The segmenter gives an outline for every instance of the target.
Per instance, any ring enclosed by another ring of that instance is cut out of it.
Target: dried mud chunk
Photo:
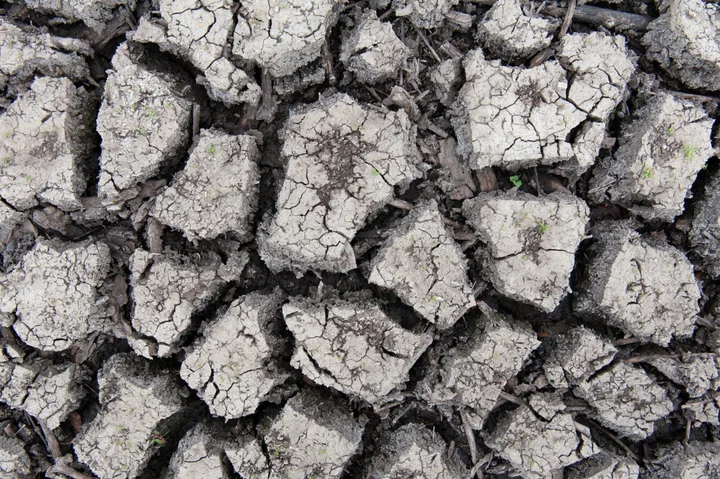
[[[270,467],[268,462],[268,458],[259,441],[253,436],[248,433],[245,433],[236,438],[234,442],[225,446],[225,452],[234,470],[244,479],[269,479],[270,475]]]
[[[530,355],[540,344],[533,331],[527,324],[511,324],[499,316],[487,318],[487,325],[482,333],[477,332],[466,345],[456,348],[443,359],[437,372],[428,376],[418,387],[417,394],[433,406],[438,405],[469,408],[469,418],[473,429],[481,429],[484,421],[495,405],[505,385],[509,379],[519,373],[523,365]]]
[[[78,408],[86,393],[81,384],[86,378],[85,374],[79,365],[71,363],[59,364],[55,365],[51,361],[37,358],[15,365],[6,357],[1,359],[3,372],[0,381],[0,400],[13,408],[21,410],[43,422],[51,429],[57,428],[70,412]]]
[[[419,28],[429,29],[438,27],[442,25],[445,19],[445,15],[450,11],[452,7],[458,4],[460,0],[393,0],[393,6],[396,16],[400,17],[407,16],[412,24]]]
[[[107,206],[122,201],[121,193],[156,175],[162,167],[177,160],[189,138],[192,112],[192,103],[179,95],[181,79],[175,75],[153,72],[135,61],[132,57],[126,43],[119,46],[112,60],[113,69],[109,73],[97,121],[97,130],[102,138],[102,152],[100,159],[99,195]]]
[[[495,430],[486,438],[486,444],[509,462],[522,477],[528,479],[542,479],[549,476],[553,470],[567,466],[599,452],[590,436],[590,431],[577,425],[570,414],[558,413],[549,421],[539,418],[528,406],[522,405],[501,418]]]
[[[297,297],[283,307],[283,313],[287,327],[295,335],[296,345],[291,364],[302,370],[303,374],[315,382],[365,400],[377,406],[392,399],[387,397],[396,389],[401,388],[408,379],[410,369],[433,340],[430,334],[418,334],[405,330],[391,320],[374,301],[362,297],[354,301],[328,300],[319,304]]]
[[[617,350],[609,341],[597,335],[590,330],[581,326],[573,329],[555,339],[548,348],[550,352],[543,366],[547,378],[554,387],[565,387],[569,384],[575,384],[585,381],[597,371],[612,362]]]
[[[158,196],[150,214],[164,224],[183,231],[190,241],[200,238],[211,239],[226,233],[234,233],[241,241],[252,238],[252,219],[257,208],[260,174],[257,164],[260,154],[253,137],[245,135],[230,135],[214,130],[202,130],[196,145],[191,152],[184,170],[176,174],[171,187]]]
[[[475,301],[471,285],[467,276],[467,262],[460,248],[446,230],[442,216],[435,201],[431,201],[417,207],[397,225],[372,261],[368,282],[393,290],[406,304],[411,306],[430,322],[437,324],[440,329],[445,329],[453,325],[466,311],[475,306]]]
[[[411,55],[411,51],[395,34],[390,23],[379,21],[375,10],[363,14],[355,30],[343,43],[340,59],[357,77],[361,83],[377,83],[394,77]]]
[[[558,59],[573,75],[567,94],[567,99],[594,120],[605,121],[620,102],[627,91],[627,84],[635,70],[635,58],[626,48],[625,37],[618,35],[610,35],[594,32],[589,34],[574,34],[563,36],[558,53]]]
[[[620,361],[590,380],[579,384],[573,390],[574,394],[586,400],[595,410],[596,416],[602,424],[635,441],[643,440],[653,433],[655,421],[669,415],[673,410],[673,405],[665,390],[661,387],[643,370]]]
[[[698,303],[700,292],[693,273],[693,266],[680,251],[662,242],[646,240],[622,223],[608,222],[599,224],[590,232],[598,242],[592,246],[587,276],[580,283],[574,305],[577,314],[591,314],[643,340],[666,346],[673,337],[688,337],[692,335],[699,308]]]
[[[8,93],[16,94],[25,90],[23,83],[29,81],[37,74],[54,77],[65,76],[76,82],[90,77],[89,67],[82,55],[92,56],[92,50],[89,44],[78,39],[53,36],[31,27],[18,27],[4,18],[0,18],[0,91],[9,86]]]
[[[440,437],[425,427],[417,424],[409,424],[387,434],[383,439],[377,453],[373,458],[369,473],[366,477],[382,479],[402,479],[406,478],[425,479],[452,479],[468,477],[469,473],[463,464],[454,456],[448,459],[447,454],[448,447]]]
[[[184,398],[188,393],[177,384],[170,373],[151,371],[149,362],[130,354],[116,354],[106,361],[98,375],[100,410],[98,414],[74,440],[74,450],[79,460],[86,464],[101,479],[123,479],[137,477],[158,449],[152,440],[164,436],[174,427],[184,407]]]
[[[434,87],[436,95],[442,104],[446,106],[451,106],[457,95],[457,90],[462,86],[462,62],[460,58],[453,58],[444,61],[435,67],[431,69],[430,76],[430,80]]]
[[[34,81],[30,91],[20,96],[0,117],[0,192],[1,197],[17,209],[26,210],[37,205],[40,201],[53,204],[66,211],[76,210],[82,207],[80,197],[85,190],[86,180],[83,168],[93,146],[93,110],[91,96],[82,88],[76,88],[69,79],[43,77]]]
[[[720,426],[720,395],[711,395],[707,398],[690,400],[681,406],[684,417],[692,421],[692,427],[698,427],[705,423],[715,426]]]
[[[336,23],[342,3],[338,0],[255,0],[241,4],[238,14],[238,21],[234,33],[233,53],[244,60],[253,61],[266,70],[274,77],[281,77],[293,74],[299,68],[312,62],[321,55],[322,46],[326,39],[326,35]]]
[[[30,458],[25,450],[23,441],[15,437],[8,437],[4,434],[0,434],[0,472],[8,479],[24,479],[31,476],[32,464]]]
[[[694,355],[687,357],[683,357],[679,359],[668,357],[656,357],[647,360],[647,363],[652,365],[672,381],[685,387],[690,398],[697,398],[702,396],[709,391],[714,391],[720,387],[720,359],[711,355]]]
[[[691,88],[705,90],[720,90],[720,8],[714,3],[701,0],[665,0],[661,6],[661,15],[648,25],[648,30],[641,42],[647,47],[646,56],[657,63],[671,75]]]
[[[130,259],[131,281],[135,306],[132,319],[132,326],[140,334],[146,337],[152,345],[147,349],[143,349],[137,344],[132,344],[137,353],[148,357],[153,356],[164,357],[176,352],[178,343],[190,326],[193,314],[209,304],[219,293],[223,286],[239,277],[248,259],[245,253],[236,257],[231,257],[225,265],[216,254],[211,253],[196,263],[167,254],[154,254],[137,248]]]
[[[716,175],[708,181],[705,187],[705,195],[695,206],[695,211],[692,229],[689,234],[689,241],[708,274],[714,277],[720,276],[720,215],[716,212],[720,211],[720,175]]]
[[[304,479],[310,477],[325,479],[339,478],[343,473],[346,464],[353,455],[360,452],[362,448],[362,436],[364,427],[344,404],[326,395],[310,390],[304,390],[289,400],[278,417],[273,420],[264,437],[273,473],[270,477],[288,479]]]
[[[541,198],[524,193],[489,193],[480,195],[463,203],[463,214],[487,247],[478,249],[477,255],[486,269],[486,274],[499,292],[513,299],[530,304],[546,312],[552,312],[570,291],[569,280],[574,266],[576,249],[585,236],[585,231],[589,218],[589,209],[583,200],[556,192]]]
[[[690,189],[695,181],[696,175],[714,153],[711,143],[713,120],[709,118],[704,110],[689,101],[679,100],[666,93],[659,93],[640,109],[637,119],[623,132],[614,159],[596,168],[590,186],[590,196],[596,201],[602,201],[605,194],[613,202],[621,205],[649,219],[671,221],[683,212],[685,199],[691,195]]]
[[[289,375],[276,365],[278,353],[284,342],[279,333],[279,327],[274,317],[283,299],[282,293],[278,290],[273,293],[252,293],[236,299],[221,317],[205,326],[201,336],[189,350],[180,370],[180,375],[199,395],[208,404],[211,413],[228,419],[237,418],[254,413],[260,402],[267,399]]]
[[[102,34],[106,26],[114,17],[114,11],[120,7],[127,7],[126,12],[131,12],[135,10],[136,4],[136,0],[27,0],[22,1],[28,8],[47,13],[51,13],[71,21],[81,21],[84,23],[98,34]]]
[[[560,23],[533,15],[526,15],[523,11],[525,4],[523,0],[499,0],[487,12],[478,26],[479,39],[483,44],[493,55],[502,57],[508,60],[519,58],[527,58],[548,47],[553,39],[553,33]]]
[[[639,467],[635,461],[629,458],[619,458],[605,451],[601,452],[569,467],[565,472],[567,479],[638,479]]]
[[[376,213],[394,196],[394,187],[406,187],[412,180],[421,177],[416,165],[420,158],[415,143],[416,129],[403,111],[394,112],[362,105],[345,94],[336,94],[292,113],[280,134],[284,142],[281,153],[288,164],[283,185],[278,197],[276,215],[258,232],[260,255],[273,272],[289,269],[299,272],[311,269],[344,273],[356,267],[355,257],[350,243],[369,215]]]
[[[720,477],[720,443],[693,441],[689,441],[686,446],[679,442],[660,448],[655,454],[659,459],[646,462],[646,467],[640,475],[640,479],[688,479],[703,478],[712,479]]]
[[[18,317],[12,327],[24,343],[38,349],[50,351],[63,351],[93,332],[108,330],[105,319],[108,315],[106,297],[102,291],[105,284],[111,261],[109,248],[104,243],[67,243],[57,240],[38,242],[33,249],[24,256],[20,263],[10,274],[0,276],[0,312],[13,313]]]

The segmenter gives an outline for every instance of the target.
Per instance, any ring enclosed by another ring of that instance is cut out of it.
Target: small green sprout
[[[543,234],[548,230],[549,226],[545,221],[538,221],[538,227],[541,234]]]
[[[708,164],[706,163],[700,168],[703,170],[707,170],[708,166]]]
[[[164,437],[168,434],[169,430],[162,433],[158,433],[157,431],[153,431],[153,434],[150,441],[150,444],[156,446],[162,447],[166,445],[168,440]]]
[[[377,169],[373,168],[372,173],[373,176],[379,176],[380,174],[380,173]]]
[[[514,175],[509,177],[510,182],[516,187],[520,187],[522,184],[522,182],[519,176],[518,175]]]
[[[682,147],[682,151],[685,158],[685,159],[692,160],[697,152],[697,147],[695,147],[687,145],[683,145]]]
[[[208,153],[214,155],[216,153],[216,149],[215,145],[211,145],[208,149]]]
[[[649,179],[653,177],[653,169],[648,167],[647,167],[642,170],[642,175],[644,179]]]
[[[139,130],[142,135],[146,136],[148,133],[148,129],[145,127],[140,127]]]
[[[671,126],[669,128],[668,126],[667,133],[669,135],[673,135],[675,133],[675,129]]]

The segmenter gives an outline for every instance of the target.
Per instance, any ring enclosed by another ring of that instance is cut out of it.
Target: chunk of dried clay
[[[109,331],[107,320],[109,315],[106,282],[111,263],[110,250],[105,244],[87,241],[82,243],[68,243],[57,240],[39,241],[33,249],[24,256],[18,266],[9,274],[0,276],[0,311],[4,313],[14,313],[17,319],[12,326],[17,335],[25,344],[41,350],[52,351],[62,351],[96,331]]]
[[[651,98],[637,113],[637,117],[623,133],[619,140],[619,146],[612,161],[601,162],[594,171],[588,196],[598,203],[606,197],[612,202],[621,205],[646,218],[672,222],[676,216],[683,214],[685,199],[691,196],[691,188],[699,172],[714,153],[711,141],[713,121],[702,108],[687,100],[680,100],[667,93],[659,93]]]
[[[390,235],[371,262],[368,282],[389,289],[399,296],[402,301],[411,306],[427,320],[437,325],[441,329],[449,328],[466,312],[475,305],[473,291],[467,275],[467,262],[460,248],[446,229],[443,218],[434,200],[418,206],[397,225],[391,229]]]
[[[94,111],[91,97],[82,87],[77,89],[69,79],[42,77],[34,81],[30,90],[16,99],[0,117],[0,196],[16,209],[25,210],[37,206],[39,202],[53,204],[66,211],[76,210],[82,207],[80,198],[86,187],[85,171],[94,142],[93,117]]]
[[[720,443],[714,442],[690,441],[685,445],[679,442],[675,442],[670,445],[659,448],[655,454],[658,459],[646,461],[647,470],[642,472],[641,479],[668,479],[713,478],[720,477]]]
[[[696,204],[692,225],[692,229],[689,234],[689,239],[695,253],[704,266],[707,273],[714,277],[720,277],[720,217],[717,213],[720,209],[720,175],[715,175],[705,184],[705,194]]]
[[[255,292],[241,297],[231,303],[226,312],[203,328],[201,335],[189,349],[180,371],[180,375],[208,405],[211,413],[229,420],[253,414],[260,403],[272,396],[289,375],[279,367],[278,360],[284,346],[284,340],[280,334],[281,329],[275,314],[284,298],[280,290],[270,293]]]
[[[476,255],[482,264],[488,278],[499,292],[515,300],[530,304],[546,312],[554,311],[566,295],[571,292],[569,281],[575,262],[575,251],[585,236],[586,226],[589,220],[589,209],[584,201],[576,197],[558,193],[538,197],[525,193],[500,193],[494,192],[480,195],[463,203],[463,214],[487,247],[478,249]]]
[[[0,434],[0,470],[7,479],[24,479],[31,476],[32,468],[33,465],[28,454],[25,450],[23,441],[16,437],[9,437],[4,434]]]
[[[713,392],[720,388],[720,359],[711,354],[708,355],[696,354],[685,357],[678,358],[664,357],[657,357],[651,358],[646,361],[675,383],[684,386],[690,398],[697,398],[702,396],[708,392]]]
[[[654,422],[673,412],[673,403],[668,397],[666,390],[658,385],[644,370],[623,362],[618,362],[588,381],[578,384],[573,390],[574,394],[586,400],[594,409],[596,418],[605,426],[634,441],[644,440],[654,432]]]
[[[567,479],[637,479],[640,470],[638,465],[633,459],[627,458],[620,458],[606,451],[601,452],[573,465],[568,467],[565,471]]]
[[[395,15],[399,17],[408,17],[411,23],[419,28],[430,29],[439,27],[445,22],[445,15],[449,13],[453,6],[458,4],[460,0],[393,0],[392,5],[395,11]]]
[[[253,232],[253,217],[257,208],[260,174],[257,162],[260,156],[254,137],[246,135],[230,135],[214,130],[202,130],[183,171],[176,174],[171,186],[157,197],[150,214],[164,224],[182,231],[189,240],[213,239],[228,232],[243,242],[251,239]]]
[[[132,197],[137,193],[137,185],[158,174],[161,168],[178,160],[190,138],[192,110],[192,103],[180,95],[185,84],[180,75],[153,71],[139,63],[125,43],[118,47],[112,61],[113,68],[108,76],[97,120],[97,130],[102,139],[102,151],[100,161],[99,195],[106,206],[117,209],[127,196]]]
[[[65,19],[69,22],[81,21],[99,35],[103,33],[107,24],[113,20],[116,15],[122,14],[126,15],[136,10],[136,0],[24,0],[24,5],[31,9],[46,13],[50,13],[56,15]]]
[[[274,419],[264,434],[264,441],[272,468],[271,479],[305,479],[311,476],[333,479],[339,478],[343,473],[350,458],[361,451],[364,424],[356,419],[346,405],[329,395],[306,389],[287,401],[280,415]]]
[[[551,385],[557,388],[567,387],[587,380],[590,376],[610,363],[614,358],[617,350],[608,340],[601,337],[585,327],[579,326],[553,339],[548,347],[549,353],[547,358],[543,365],[545,374]]]
[[[392,393],[402,388],[409,377],[409,370],[432,341],[432,335],[413,333],[402,328],[388,317],[373,300],[363,296],[349,300],[327,300],[319,304],[307,299],[295,298],[282,307],[287,328],[295,335],[295,351],[290,364],[302,370],[303,374],[315,382],[338,390],[349,395],[363,399],[377,407],[393,399]]]
[[[292,112],[280,134],[283,143],[281,154],[288,166],[283,184],[278,197],[276,213],[258,231],[259,254],[273,272],[290,269],[298,273],[311,269],[345,273],[357,266],[350,242],[369,216],[377,212],[394,197],[395,187],[402,188],[421,175],[418,169],[419,155],[415,143],[416,129],[403,111],[394,112],[360,104],[346,94],[337,94]]]
[[[693,272],[693,266],[680,251],[660,241],[641,238],[639,234],[620,222],[604,222],[595,226],[590,234],[598,241],[591,246],[588,273],[580,282],[574,304],[575,311],[579,314],[590,314],[644,341],[649,341],[666,347],[671,339],[692,336],[699,307],[700,291]]]
[[[247,252],[231,257],[224,264],[216,253],[209,253],[202,258],[192,261],[170,254],[155,254],[137,248],[130,258],[131,283],[134,301],[134,309],[132,319],[133,329],[141,336],[130,343],[137,353],[148,358],[155,356],[166,357],[177,351],[179,342],[189,327],[194,314],[206,306],[219,295],[222,288],[228,283],[239,278],[248,259]]]
[[[94,418],[73,441],[75,453],[80,461],[84,463],[101,479],[126,479],[138,476],[158,450],[157,444],[174,428],[181,426],[181,418],[185,405],[186,390],[178,385],[170,373],[153,371],[149,362],[131,354],[116,354],[106,361],[98,374],[100,410]]]

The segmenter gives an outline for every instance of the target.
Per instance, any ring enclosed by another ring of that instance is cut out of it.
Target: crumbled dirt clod
[[[251,239],[253,232],[253,222],[259,190],[260,174],[257,163],[260,156],[254,137],[246,135],[229,135],[216,130],[202,130],[183,171],[176,174],[171,187],[158,196],[150,214],[164,224],[181,230],[189,240],[201,239],[212,239],[230,232],[243,242]]]
[[[275,313],[283,300],[283,294],[277,289],[274,293],[251,293],[235,300],[224,314],[204,327],[202,335],[189,350],[180,370],[180,375],[199,395],[208,404],[211,414],[229,419],[242,417],[254,413],[260,403],[276,392],[277,387],[290,375],[278,367],[277,360],[282,350],[284,341],[280,335]]]
[[[639,472],[639,466],[633,459],[627,458],[620,458],[606,451],[602,451],[597,454],[586,459],[571,466],[565,470],[567,479],[637,479]]]
[[[259,440],[249,433],[242,433],[235,436],[234,441],[225,445],[225,452],[234,470],[244,479],[268,479],[270,477],[270,467],[268,457],[263,449]]]
[[[4,434],[0,434],[0,470],[7,479],[25,479],[31,476],[32,464],[30,458],[25,450],[23,441],[15,437],[9,437]]]
[[[153,71],[138,63],[125,43],[118,48],[112,60],[113,69],[109,73],[97,120],[97,129],[102,139],[102,152],[100,159],[99,195],[107,207],[123,201],[125,189],[132,192],[138,184],[156,175],[160,168],[176,161],[181,154],[189,139],[191,131],[192,103],[180,95],[182,79],[175,75]]]
[[[99,397],[101,408],[97,415],[74,440],[74,450],[79,460],[87,465],[101,479],[125,479],[137,476],[164,442],[167,435],[176,424],[183,407],[187,392],[176,383],[172,375],[166,372],[151,372],[149,362],[131,354],[116,354],[106,361],[98,374]]]
[[[84,23],[98,34],[102,34],[105,29],[107,24],[114,18],[116,12],[125,8],[125,14],[135,10],[137,0],[25,0],[23,2],[28,8],[49,14],[51,13],[63,18],[70,22],[81,21]]]
[[[390,479],[412,478],[419,479],[444,479],[467,478],[469,473],[463,464],[455,457],[447,458],[447,446],[443,440],[432,431],[421,425],[415,424],[408,424],[394,431],[387,433],[379,442],[377,453],[372,457],[372,464],[366,477]]]
[[[408,17],[411,23],[419,28],[426,29],[430,29],[439,27],[444,23],[446,14],[450,13],[451,8],[459,3],[459,0],[392,0],[392,6],[395,11],[395,15],[399,17]]]
[[[581,280],[574,305],[575,311],[580,314],[591,314],[643,340],[666,346],[672,339],[692,336],[699,307],[700,292],[693,273],[693,267],[682,252],[658,240],[644,239],[639,234],[620,222],[600,222],[591,231],[592,236],[597,242],[591,248],[591,256],[587,276]]]
[[[496,428],[486,439],[486,444],[509,462],[524,479],[541,479],[549,476],[553,470],[567,466],[599,452],[599,448],[592,442],[590,431],[576,424],[570,414],[558,412],[550,421],[537,417],[528,406],[522,405],[501,418]]]
[[[21,210],[26,210],[44,202],[53,204],[66,211],[76,210],[82,207],[80,197],[87,186],[84,169],[94,142],[93,119],[94,110],[90,96],[83,88],[76,88],[69,79],[43,77],[34,81],[29,91],[18,98],[0,117],[0,192],[0,196],[12,206]]]
[[[586,400],[593,408],[598,419],[602,424],[635,441],[643,440],[654,432],[654,421],[669,415],[674,409],[665,389],[661,387],[643,370],[623,362],[618,362],[605,371],[586,382],[580,383],[573,389],[574,394]]]
[[[390,23],[379,21],[375,10],[363,14],[353,32],[343,43],[340,58],[347,68],[355,74],[360,82],[367,83],[377,83],[395,77],[401,68],[412,54],[411,50],[396,36]]]
[[[390,235],[372,261],[368,278],[369,282],[392,290],[396,294],[407,304],[411,306],[430,322],[437,324],[439,329],[445,329],[453,325],[466,311],[475,306],[475,300],[472,287],[467,276],[467,262],[460,248],[446,229],[442,216],[435,200],[418,206],[393,228]]]
[[[463,214],[487,247],[478,249],[476,255],[483,265],[486,276],[501,293],[513,299],[531,304],[546,312],[552,312],[570,291],[569,280],[574,267],[576,249],[585,236],[586,226],[589,220],[589,210],[585,202],[574,196],[556,193],[539,198],[526,193],[481,193],[463,203]]]
[[[340,478],[350,458],[361,451],[364,426],[341,401],[316,391],[306,389],[289,400],[278,417],[273,420],[264,436],[264,441],[272,469],[271,478],[304,479],[311,477],[330,479]]]
[[[474,429],[481,429],[485,420],[496,404],[507,381],[519,372],[530,355],[540,344],[533,330],[526,324],[510,323],[495,313],[490,313],[485,322],[485,327],[482,333],[476,332],[466,344],[451,351],[444,357],[436,371],[431,371],[417,387],[416,393],[432,406],[463,407],[469,409],[468,417]]]
[[[9,274],[0,276],[0,312],[15,314],[16,319],[12,326],[15,332],[24,343],[37,349],[49,351],[63,351],[95,331],[108,331],[107,295],[103,292],[111,261],[109,248],[104,244],[87,241],[82,243],[68,243],[58,240],[38,241],[33,249],[24,256],[16,268]]]
[[[720,426],[720,395],[716,394],[705,398],[689,400],[681,406],[684,417],[692,422],[692,427],[698,427],[705,423],[715,426]]]
[[[281,156],[288,164],[284,181],[277,200],[277,213],[258,231],[260,255],[270,269],[275,272],[290,269],[300,272],[311,269],[335,272],[346,272],[356,267],[355,256],[350,243],[367,218],[378,211],[393,198],[395,187],[402,188],[421,175],[416,166],[420,158],[415,143],[416,129],[403,110],[396,112],[362,105],[347,95],[337,94],[292,112],[280,134],[283,141]]]
[[[291,362],[293,366],[302,370],[303,374],[315,382],[365,400],[376,406],[394,399],[392,393],[401,388],[408,379],[409,370],[432,341],[432,335],[413,333],[402,328],[387,316],[372,298],[363,296],[348,300],[330,299],[319,304],[304,298],[294,298],[282,308],[287,327],[295,337],[295,349]]]
[[[691,230],[689,234],[689,239],[695,253],[709,274],[714,277],[720,276],[720,217],[717,213],[720,209],[720,175],[716,175],[706,183],[704,196],[696,205]]]
[[[648,25],[648,30],[641,41],[647,49],[646,56],[656,62],[672,76],[679,79],[690,88],[705,90],[720,90],[720,8],[714,3],[701,0],[664,0],[658,4],[662,14]]]
[[[559,25],[559,21],[546,19],[537,15],[526,15],[523,10],[526,4],[523,0],[498,0],[488,11],[478,25],[479,41],[495,56],[502,57],[507,60],[522,59],[530,57],[549,46],[553,38],[553,34]]]
[[[677,359],[673,358],[655,357],[648,360],[647,363],[653,366],[669,379],[677,384],[684,386],[690,398],[697,398],[702,396],[709,391],[714,391],[720,388],[720,359],[711,355],[696,355]]]
[[[560,388],[586,381],[594,373],[612,362],[618,350],[609,341],[597,335],[585,327],[579,326],[553,339],[552,343],[548,347],[549,353],[543,366],[547,378],[554,387]]]
[[[713,478],[720,476],[720,443],[714,442],[691,441],[684,445],[680,441],[661,448],[654,453],[658,459],[647,462],[647,470],[642,471],[640,477],[642,479]]]
[[[680,100],[667,93],[659,93],[651,98],[637,113],[637,119],[625,129],[619,140],[620,145],[612,160],[603,162],[595,169],[590,188],[590,196],[599,203],[605,195],[614,203],[622,205],[647,218],[671,221],[684,210],[684,203],[689,194],[697,174],[714,153],[711,141],[713,122],[702,108],[687,100]]]
[[[216,253],[209,253],[198,261],[182,258],[172,254],[156,254],[137,248],[130,259],[130,264],[132,292],[135,306],[132,317],[132,325],[135,331],[143,336],[130,343],[137,353],[148,358],[155,356],[164,357],[177,352],[178,344],[191,324],[193,315],[206,306],[219,295],[220,291],[228,282],[238,279],[248,259],[247,254],[243,253],[231,257],[224,264]]]

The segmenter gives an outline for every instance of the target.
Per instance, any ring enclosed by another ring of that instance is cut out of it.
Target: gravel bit
[[[611,363],[618,350],[608,341],[583,326],[580,326],[553,338],[547,348],[549,353],[543,365],[546,377],[552,386],[558,388],[563,388],[583,382],[596,372]]]
[[[565,477],[568,479],[637,479],[639,472],[639,466],[633,459],[627,458],[620,458],[606,451],[602,451],[597,454],[586,459],[571,466],[565,470]]]
[[[690,441],[687,445],[677,442],[659,449],[656,453],[657,459],[646,463],[647,469],[642,471],[640,479],[677,479],[706,478],[711,479],[720,477],[720,443]]]
[[[720,175],[716,175],[706,183],[704,196],[695,206],[695,212],[689,237],[694,252],[704,266],[706,271],[714,277],[720,277],[720,217],[717,213],[720,209]]]

